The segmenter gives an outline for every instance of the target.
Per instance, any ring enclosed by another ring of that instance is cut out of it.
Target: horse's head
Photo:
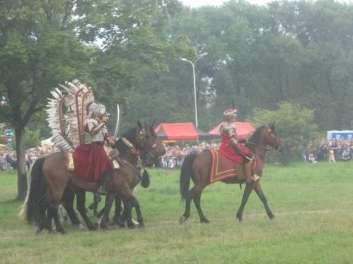
[[[262,132],[260,137],[262,140],[263,145],[268,146],[270,146],[276,149],[278,149],[279,148],[281,144],[281,140],[278,135],[275,129],[275,125],[276,124],[273,123],[263,126]]]
[[[121,139],[116,143],[116,147],[119,149],[120,153],[131,158],[131,155],[137,159],[137,153],[139,153],[143,162],[145,166],[151,166],[156,163],[161,156],[165,154],[166,151],[164,146],[158,138],[156,133],[155,133],[153,125],[143,125],[138,120],[137,126],[129,130],[123,134]],[[131,144],[136,151],[137,152],[131,154]]]
[[[250,145],[251,149],[252,148],[259,146],[265,146],[263,147],[269,146],[278,149],[281,144],[281,140],[277,134],[276,129],[275,131],[275,126],[272,122],[272,124],[264,125],[256,129],[256,130],[253,135],[252,135],[248,141]]]
[[[165,154],[166,152],[164,144],[163,145],[159,138],[158,140],[157,134],[155,133],[154,126],[152,125],[145,125],[144,130],[143,146],[141,154],[141,157],[144,163],[144,165],[148,166],[152,166],[154,164],[158,162],[159,158]]]

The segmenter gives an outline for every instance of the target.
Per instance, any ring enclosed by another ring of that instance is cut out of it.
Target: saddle
[[[219,150],[215,149],[209,149],[212,159],[211,164],[210,179],[210,183],[212,183],[216,181],[222,181],[227,179],[241,177],[243,176],[242,169],[242,165],[234,163],[235,162],[231,160],[222,155]]]

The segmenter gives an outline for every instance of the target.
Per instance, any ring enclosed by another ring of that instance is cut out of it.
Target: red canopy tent
[[[247,139],[255,130],[253,126],[252,126],[250,122],[233,122],[234,127],[235,126],[239,139]],[[218,125],[209,131],[209,134],[214,136],[218,136],[220,135],[219,132],[221,124],[220,122]]]
[[[182,123],[160,123],[155,129],[156,133],[161,139],[168,140],[197,140],[199,135],[199,134],[196,128],[192,122],[184,122]]]

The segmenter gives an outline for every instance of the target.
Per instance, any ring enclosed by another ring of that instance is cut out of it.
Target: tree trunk
[[[27,188],[27,181],[25,156],[24,143],[23,141],[24,137],[24,129],[25,128],[21,127],[19,128],[15,128],[16,149],[17,163],[17,195],[16,199],[19,200],[24,200],[26,196]]]

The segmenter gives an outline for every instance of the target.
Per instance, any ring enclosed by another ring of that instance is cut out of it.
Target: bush
[[[278,105],[278,109],[274,110],[262,109],[255,109],[253,116],[253,122],[258,126],[265,123],[275,122],[275,126],[278,133],[282,140],[282,151],[277,157],[273,156],[277,160],[284,164],[288,163],[293,160],[299,160],[301,152],[307,144],[309,142],[319,135],[319,131],[318,127],[314,122],[314,115],[313,110],[298,104],[294,104],[289,102],[283,102]]]

